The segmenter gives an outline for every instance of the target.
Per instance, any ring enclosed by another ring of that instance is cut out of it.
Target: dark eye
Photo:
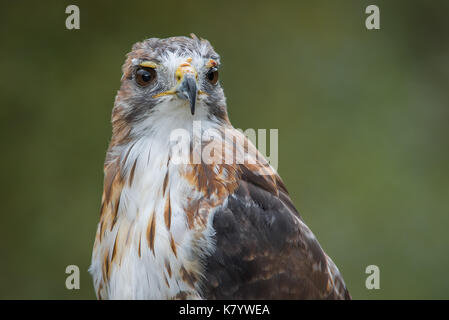
[[[135,76],[136,81],[139,85],[144,87],[147,86],[153,82],[156,78],[156,72],[153,68],[143,67],[141,68],[140,68],[136,71]]]
[[[217,68],[212,68],[207,72],[206,77],[211,84],[216,84],[218,80],[218,72]]]

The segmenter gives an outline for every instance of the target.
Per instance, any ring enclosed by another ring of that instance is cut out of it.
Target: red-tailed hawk
[[[104,166],[105,175],[100,220],[97,231],[90,270],[98,299],[346,299],[350,297],[338,269],[322,248],[295,208],[281,179],[249,140],[239,131],[233,128],[228,118],[224,93],[218,81],[219,57],[208,41],[193,37],[151,38],[134,45],[123,67],[123,75],[112,113],[113,132]],[[172,139],[173,132],[186,132],[184,139]],[[187,150],[186,155],[178,150]]]

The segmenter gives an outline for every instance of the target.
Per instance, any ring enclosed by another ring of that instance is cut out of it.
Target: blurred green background
[[[279,170],[299,210],[326,250],[339,267],[354,299],[449,298],[449,81],[449,1],[313,1],[304,2],[190,1],[146,1],[115,3],[108,1],[2,1],[0,7],[0,127],[2,146],[0,161],[2,171],[0,229],[0,298],[59,299],[90,299],[95,297],[88,269],[98,219],[103,177],[102,166],[111,131],[110,114],[121,75],[121,66],[133,43],[149,37],[164,37],[194,33],[210,40],[222,57],[221,81],[226,93],[231,121],[238,128],[279,128]],[[365,27],[365,7],[376,3],[381,9],[381,31],[368,31]],[[81,13],[81,30],[72,31],[65,29],[65,7],[70,4],[79,5]],[[81,289],[70,291],[65,288],[65,267],[74,263],[81,268]],[[380,290],[367,290],[365,268],[371,264],[379,265],[381,272]]]

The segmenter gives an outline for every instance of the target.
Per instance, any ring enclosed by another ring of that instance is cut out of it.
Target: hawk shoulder
[[[216,249],[206,260],[205,279],[203,283],[203,296],[208,299],[349,299],[350,297],[343,280],[335,265],[322,249],[316,238],[303,221],[293,204],[278,174],[268,175],[260,175],[247,166],[241,166],[241,177],[238,188],[229,196],[225,205],[218,209],[214,216],[213,225],[215,231]]]

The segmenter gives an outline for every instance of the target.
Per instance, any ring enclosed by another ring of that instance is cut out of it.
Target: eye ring
[[[146,67],[141,67],[136,70],[135,75],[135,80],[138,85],[142,87],[146,87],[154,82],[156,78],[156,72],[154,68]]]
[[[206,74],[206,78],[210,83],[215,85],[218,81],[218,69],[214,67],[210,69],[209,69],[207,73]]]

